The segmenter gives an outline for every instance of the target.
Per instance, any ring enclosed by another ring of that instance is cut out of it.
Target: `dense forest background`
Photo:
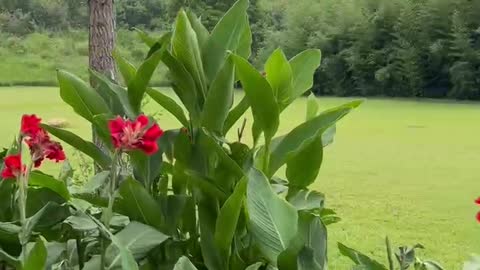
[[[323,55],[323,62],[316,74],[314,90],[318,94],[346,96],[365,96],[378,95],[387,96],[480,99],[480,1],[476,0],[251,0],[250,17],[254,39],[252,61],[259,67],[276,47],[282,47],[289,57],[307,48],[321,48]],[[88,49],[87,31],[88,23],[88,13],[86,0],[0,0],[0,84],[50,85],[55,83],[54,68],[65,68],[86,76]],[[144,56],[146,48],[134,38],[133,26],[158,34],[169,30],[178,9],[183,6],[193,9],[210,29],[228,8],[233,4],[234,0],[116,0],[117,34],[119,51],[134,62],[139,62]],[[168,75],[160,68],[155,84],[168,82]]]

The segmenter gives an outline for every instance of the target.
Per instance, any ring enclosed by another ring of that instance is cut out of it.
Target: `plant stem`
[[[30,172],[34,164],[30,163],[24,175],[22,172],[18,178],[18,187],[19,194],[18,201],[18,205],[20,217],[21,229],[21,236],[19,237],[22,247],[23,260],[27,260],[27,251],[26,247],[30,237],[26,230],[26,207],[28,187],[28,181]]]
[[[270,151],[270,139],[268,139],[266,138],[265,142],[263,166],[263,170],[265,174],[268,174],[269,167]]]
[[[113,207],[116,187],[117,185],[118,170],[117,166],[121,157],[121,152],[118,150],[116,150],[113,155],[109,181],[107,186],[108,190],[108,195],[109,199],[108,202],[108,206],[103,215],[103,223],[108,231],[110,227],[110,222],[113,215]],[[105,239],[102,235],[100,240],[101,248],[101,269],[105,269],[105,256],[106,250]]]

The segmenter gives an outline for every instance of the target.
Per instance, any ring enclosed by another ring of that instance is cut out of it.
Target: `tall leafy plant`
[[[93,177],[82,190],[53,189],[58,195],[63,194],[69,215],[61,220],[62,227],[60,256],[52,257],[55,251],[47,242],[45,252],[37,253],[45,257],[47,268],[60,265],[70,269],[207,269],[211,270],[240,269],[327,269],[327,224],[337,221],[334,210],[325,208],[324,195],[308,188],[316,179],[323,160],[323,148],[333,141],[336,123],[362,102],[355,101],[319,113],[315,99],[309,99],[306,121],[285,134],[278,134],[282,111],[312,88],[314,71],[320,66],[321,55],[319,50],[305,50],[289,60],[280,49],[273,52],[265,64],[265,73],[258,72],[248,61],[252,39],[247,14],[248,0],[238,0],[210,32],[192,12],[180,10],[172,32],[156,39],[140,31],[139,36],[150,48],[144,61],[137,69],[118,53],[114,55],[125,85],[120,85],[93,71],[91,75],[98,85],[96,90],[74,75],[65,71],[58,71],[61,98],[80,116],[92,124],[109,151],[105,153],[90,142],[69,131],[45,125],[46,130],[91,158],[103,171]],[[163,130],[151,119],[144,115],[141,104],[147,94],[179,121],[180,126]],[[252,132],[253,145],[241,142],[243,127],[237,141],[227,141],[226,135],[249,109],[253,116]],[[148,85],[159,63],[167,65],[171,76],[173,92],[180,102],[164,92]],[[241,82],[245,95],[234,107],[234,84]],[[282,179],[277,173],[281,167],[286,167],[286,179]],[[121,165],[125,160],[129,161],[128,171]]]

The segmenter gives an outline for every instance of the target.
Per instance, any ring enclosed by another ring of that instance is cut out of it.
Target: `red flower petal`
[[[475,201],[476,204],[480,205],[480,197],[478,197]]]
[[[478,212],[476,216],[477,221],[480,223],[480,212]]]
[[[61,145],[57,142],[50,142],[50,143],[45,151],[45,155],[47,159],[53,160],[57,162],[65,160],[66,158],[65,154]]]
[[[140,128],[143,128],[147,126],[149,122],[149,121],[148,117],[142,114],[143,115],[139,115],[135,121],[135,122],[139,124]]]
[[[111,133],[122,133],[126,123],[125,122],[119,115],[118,117],[108,122],[108,126]]]
[[[4,158],[4,168],[2,172],[2,178],[7,179],[11,178],[15,178],[20,173],[22,169],[21,158],[20,154],[16,155],[11,155]]]
[[[146,141],[154,141],[156,142],[163,134],[163,130],[155,123],[147,130],[143,136],[143,140]]]
[[[151,155],[157,152],[158,150],[158,146],[156,142],[148,141],[146,141],[142,143],[137,147],[139,148],[143,151],[148,155]]]
[[[21,133],[25,135],[34,136],[43,128],[40,127],[41,119],[36,116],[37,115],[31,114],[33,115],[23,115],[21,121]]]

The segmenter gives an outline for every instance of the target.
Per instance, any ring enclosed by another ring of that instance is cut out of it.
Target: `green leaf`
[[[321,270],[326,269],[327,259],[327,229],[318,216],[307,212],[300,212],[298,222],[298,232],[288,249],[281,254],[278,261],[279,267],[280,269],[307,270]]]
[[[262,262],[258,262],[256,263],[251,265],[246,268],[245,270],[259,270],[263,265],[263,263]]]
[[[102,171],[95,175],[91,178],[89,180],[86,184],[83,185],[82,193],[96,193],[104,186],[108,179],[110,174],[110,171]]]
[[[4,261],[5,262],[9,265],[14,267],[17,269],[22,269],[21,266],[21,261],[17,258],[12,256],[2,249],[0,247],[0,261]]]
[[[100,149],[96,145],[91,142],[86,141],[82,139],[82,138],[71,132],[66,130],[57,128],[47,125],[43,125],[41,126],[54,136],[68,144],[90,157],[96,162],[103,168],[108,168],[112,160]]]
[[[250,104],[246,96],[244,96],[240,102],[230,111],[225,121],[223,132],[224,135],[228,134],[227,133],[233,126],[238,120],[247,110],[250,106]]]
[[[70,226],[73,230],[81,232],[85,232],[95,230],[97,229],[97,225],[86,215],[80,211],[76,211],[78,212],[73,215],[69,216],[68,218],[64,220],[64,224],[66,224]]]
[[[319,173],[323,158],[323,149],[322,136],[320,135],[308,140],[303,143],[296,152],[292,153],[290,157],[288,157],[287,162],[286,176],[291,186],[298,188],[306,188],[315,181]]]
[[[21,227],[17,225],[12,222],[0,222],[0,241],[3,243],[7,243],[12,245],[20,243],[19,242],[18,234],[21,232]]]
[[[122,75],[125,85],[128,85],[135,77],[136,73],[136,69],[134,65],[129,62],[124,58],[123,58],[117,50],[114,50],[112,54],[113,57],[119,70]]]
[[[173,54],[184,66],[191,75],[195,82],[196,89],[200,90],[201,97],[204,98],[206,91],[206,83],[200,50],[196,34],[185,12],[182,9],[177,15],[175,29],[172,39],[172,48]]]
[[[140,29],[136,28],[133,29],[137,32],[138,37],[148,46],[150,47],[154,46],[157,41],[158,40],[148,35],[147,33]]]
[[[196,34],[199,46],[201,50],[203,49],[208,40],[210,34],[206,27],[202,24],[199,18],[190,10],[187,10],[187,15],[191,25],[194,30]]]
[[[202,104],[203,98],[201,91],[201,89],[197,89],[195,82],[193,78],[182,63],[175,58],[166,50],[163,55],[162,60],[169,69],[171,73],[172,81],[173,84],[172,87],[176,94],[182,102],[187,110],[189,111],[192,121],[199,121],[200,117],[200,104]]]
[[[247,201],[247,206],[249,217],[249,228],[259,248],[263,254],[272,264],[276,265],[278,255],[287,248],[297,233],[297,223],[298,215],[296,209],[275,194],[271,188],[267,178],[259,171],[252,167],[248,174]]]
[[[100,95],[93,89],[83,81],[74,75],[60,69],[57,73],[60,89],[60,95],[63,101],[71,106],[75,112],[87,120],[91,122],[93,121],[93,117],[98,114],[110,113],[108,106]]]
[[[23,267],[22,270],[34,270],[45,269],[46,262],[47,256],[47,250],[45,246],[44,241],[42,237],[38,237],[36,242],[32,249],[30,251],[27,258],[26,259],[23,263]]]
[[[197,269],[190,261],[187,257],[183,256],[182,256],[175,265],[173,269],[174,270],[197,270]]]
[[[274,136],[278,129],[279,123],[279,109],[272,89],[266,79],[246,60],[238,56],[233,56],[237,69],[238,75],[241,81],[247,98],[252,109],[254,120],[264,132],[267,142]]]
[[[147,58],[141,65],[138,69],[135,76],[128,84],[128,97],[132,108],[135,113],[139,115],[141,108],[141,103],[150,81],[154,72],[161,60],[164,52],[166,49],[166,45],[160,49]]]
[[[338,243],[338,247],[342,255],[347,257],[351,259],[356,265],[360,265],[365,267],[366,269],[371,270],[387,270],[387,267],[386,267],[378,262],[359,252],[340,243]]]
[[[238,0],[219,21],[213,30],[203,52],[204,66],[206,77],[211,82],[215,78],[217,73],[223,65],[221,64],[225,61],[228,50],[229,51],[235,52],[241,43],[244,49],[245,35],[245,29],[248,25],[247,12],[248,4],[248,0]],[[241,51],[244,53],[245,49]]]
[[[202,126],[211,131],[222,135],[224,123],[227,117],[229,111],[233,104],[233,90],[235,69],[233,61],[231,57],[229,57],[213,81],[210,86],[202,115]]]
[[[120,198],[117,199],[114,206],[115,210],[122,214],[126,215],[132,219],[130,220],[136,220],[158,229],[162,229],[163,219],[159,212],[159,206],[155,200],[139,182],[130,177],[120,184],[119,191]]]
[[[52,176],[43,173],[38,171],[33,171],[30,175],[28,184],[32,186],[35,186],[47,188],[55,192],[62,197],[67,201],[71,198],[70,194],[65,183],[65,182],[57,180]]]
[[[209,196],[210,197],[204,196],[207,198],[202,198],[198,205],[198,216],[200,231],[200,243],[202,255],[206,268],[210,270],[222,270],[227,269],[228,259],[229,255],[227,251],[218,248],[215,242],[215,224],[218,217],[216,208],[219,202],[213,197]]]
[[[319,108],[319,103],[318,105],[317,98],[311,92],[307,99],[306,122],[307,121],[311,120],[317,116]]]
[[[275,95],[276,99],[281,111],[287,106],[292,95],[293,83],[292,76],[292,70],[288,61],[285,55],[281,49],[276,49],[270,56],[267,61],[265,65],[266,77]]]
[[[135,113],[129,102],[127,90],[111,81],[103,75],[93,70],[90,70],[91,77],[96,81],[102,91],[107,92],[108,96],[111,98],[113,106],[116,110],[111,111],[116,115],[126,116],[132,119],[136,117]]]
[[[155,229],[144,224],[133,221],[129,224],[121,231],[115,235],[116,242],[115,245],[110,245],[107,249],[106,253],[107,263],[107,269],[116,269],[120,264],[122,260],[121,255],[122,251],[118,252],[117,247],[121,246],[134,256],[135,260],[140,260],[146,256],[147,256],[148,252],[165,241],[168,237]]]
[[[29,239],[30,235],[32,235],[34,231],[43,231],[51,229],[54,226],[64,221],[69,215],[69,211],[68,206],[58,204],[57,202],[52,201],[48,201],[40,210],[26,220],[25,230],[20,234],[20,237],[24,237],[24,239]]]
[[[290,101],[292,101],[303,94],[308,90],[312,88],[313,84],[314,74],[316,70],[320,65],[321,59],[321,51],[317,49],[310,49],[302,52],[290,60],[291,67],[293,76],[293,94]]]
[[[161,90],[150,88],[147,89],[147,94],[160,105],[174,116],[184,127],[188,127],[189,123],[181,106],[176,103],[173,99],[166,95],[161,92]]]
[[[231,246],[237,225],[237,224],[246,194],[247,182],[244,177],[237,185],[234,191],[222,207],[216,221],[215,241],[219,248],[223,249],[228,254]]]
[[[292,204],[298,211],[307,210],[319,210],[323,209],[325,197],[322,193],[312,190],[308,190],[303,189],[299,190],[294,190],[296,191],[289,190],[289,193],[287,197],[288,202]]]
[[[354,101],[326,111],[325,111],[313,119],[298,126],[285,136],[276,144],[272,143],[270,165],[268,175],[273,175],[282,165],[286,163],[289,156],[297,151],[301,149],[301,145],[307,140],[322,134],[329,128],[346,115],[353,109],[357,107],[361,104],[361,101]]]
[[[249,59],[251,55],[251,50],[253,40],[252,39],[252,33],[247,17],[247,22],[246,24],[238,45],[236,51],[237,54],[246,59]]]
[[[143,152],[138,150],[136,151],[130,151],[129,154],[134,175],[136,179],[141,181],[149,190],[155,179],[159,176],[161,171],[162,157],[162,151],[160,150],[155,153],[151,155],[147,155]],[[159,143],[160,139],[158,139],[157,144]]]

